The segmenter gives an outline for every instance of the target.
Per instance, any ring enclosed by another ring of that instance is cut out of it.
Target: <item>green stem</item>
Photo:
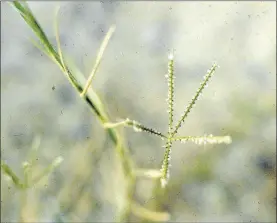
[[[77,91],[80,94],[84,92],[84,88],[82,82],[86,83],[84,77],[77,77],[83,79],[78,81],[76,78],[77,73],[72,74],[67,65],[65,65],[63,59],[54,48],[46,35],[34,16],[31,10],[26,3],[22,3],[18,1],[15,1],[11,3],[18,11],[26,22],[34,32],[40,41],[43,47],[40,47],[42,51],[52,59],[60,68],[67,77],[72,85]],[[126,208],[123,207],[124,213],[120,214],[122,223],[128,220],[129,212],[130,214],[131,199],[134,189],[134,175],[132,171],[132,167],[131,163],[130,156],[128,156],[127,151],[124,147],[120,145],[120,136],[118,132],[114,129],[106,129],[109,136],[116,147],[116,151],[119,155],[119,158],[123,167],[123,171],[128,183],[127,188],[127,197],[128,201],[126,204]],[[101,123],[102,125],[106,122],[109,122],[109,119],[105,110],[102,105],[101,101],[95,92],[90,88],[85,91],[86,94],[82,97],[93,112]]]

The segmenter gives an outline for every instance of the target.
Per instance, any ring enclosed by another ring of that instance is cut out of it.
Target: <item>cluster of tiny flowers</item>
[[[168,142],[166,146],[162,146],[167,148],[165,149],[167,150],[165,155],[161,170],[163,177],[162,176],[161,181],[162,187],[164,187],[166,185],[168,180],[170,176],[169,171],[169,169],[171,166],[170,162],[171,158],[171,151],[170,146],[171,148],[171,142]]]
[[[173,55],[171,52],[168,57],[169,61],[168,66],[168,74],[164,76],[167,78],[168,82],[168,97],[166,101],[168,102],[168,106],[169,122],[169,127],[168,131],[169,135],[172,130],[173,116],[173,107],[174,87],[174,77],[175,79],[173,72]]]
[[[208,143],[211,144],[219,144],[224,143],[228,144],[231,143],[231,137],[229,136],[219,137],[215,137],[212,135],[207,135],[209,136],[204,135],[203,137],[189,137],[180,139],[180,141],[184,143],[188,141],[191,141],[195,143],[195,144],[204,145]]]
[[[204,80],[201,84],[199,89],[196,92],[196,93],[191,102],[186,108],[185,112],[181,119],[177,125],[177,127],[174,132],[174,134],[176,134],[178,129],[181,127],[181,123],[184,122],[184,121],[188,115],[198,99],[204,88],[206,87],[209,80],[211,78],[215,71],[216,67],[218,67],[216,63],[214,63],[211,69],[208,70],[206,75],[204,76]]]
[[[156,135],[160,136],[163,140],[166,136],[165,136],[160,132],[151,128],[146,127],[141,124],[138,122],[134,120],[131,120],[127,118],[125,121],[125,124],[133,127],[134,131],[139,132],[145,131],[146,132]]]

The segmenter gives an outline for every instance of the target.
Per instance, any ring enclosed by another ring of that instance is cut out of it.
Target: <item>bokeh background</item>
[[[112,120],[129,117],[163,132],[167,132],[167,83],[164,77],[167,71],[167,55],[172,48],[175,53],[175,121],[179,118],[198,87],[202,77],[215,61],[221,65],[180,130],[180,135],[232,135],[233,142],[229,145],[200,145],[173,143],[171,177],[163,198],[159,200],[161,209],[170,213],[172,222],[247,222],[275,222],[276,214],[276,20],[276,2],[220,2],[144,1],[138,2],[108,1],[96,2],[28,2],[31,8],[50,39],[55,42],[54,27],[55,9],[57,5],[61,6],[59,18],[62,49],[87,77],[94,63],[101,41],[112,24],[116,24],[116,30],[109,44],[92,86],[100,96]],[[114,147],[96,118],[81,99],[55,64],[29,41],[36,38],[19,14],[6,2],[1,2],[1,157],[19,176],[23,178],[22,163],[27,160],[34,140],[40,139],[35,173],[40,171],[60,155],[64,158],[63,163],[35,187],[29,190],[27,202],[20,204],[20,193],[1,172],[1,222],[17,222],[20,212],[24,212],[25,220],[31,222],[113,222],[122,196],[122,174],[115,156]],[[135,165],[141,168],[159,169],[163,158],[163,141],[154,136],[135,132],[130,128],[120,128]],[[152,199],[153,180],[138,178],[134,200],[146,207]],[[132,215],[130,221],[140,221],[138,217]]]

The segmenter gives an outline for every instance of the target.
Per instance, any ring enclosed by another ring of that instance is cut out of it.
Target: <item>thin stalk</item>
[[[62,58],[57,51],[56,51],[41,27],[34,16],[31,10],[26,3],[17,1],[11,3],[21,15],[26,22],[34,32],[40,41],[43,46],[39,48],[48,56],[58,65],[65,75],[69,80],[71,84],[77,91],[82,97],[86,103],[90,108],[96,116],[102,125],[107,122],[109,122],[109,119],[100,99],[96,93],[90,88],[85,88],[82,83],[86,83],[84,77],[76,73],[72,73],[69,68],[64,62]],[[129,198],[133,196],[132,195],[134,190],[134,185],[133,181],[134,175],[132,171],[132,167],[131,162],[126,150],[123,146],[118,146],[119,140],[119,133],[114,129],[106,129],[107,133],[116,147],[116,151],[119,155],[119,158],[123,167],[123,171],[126,179],[128,179],[127,193],[127,197],[128,201],[124,209],[129,211],[128,212],[124,211],[125,212],[119,215],[123,216],[120,218],[121,222],[127,222],[130,211],[131,202]]]

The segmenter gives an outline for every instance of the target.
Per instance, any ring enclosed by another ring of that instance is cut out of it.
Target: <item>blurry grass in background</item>
[[[71,45],[65,48],[74,51],[68,55],[84,55],[88,52],[80,46],[91,48],[93,44],[97,47],[102,36],[103,14],[107,17],[107,24],[113,19],[106,15],[114,16],[117,21],[117,38],[112,40],[114,50],[109,49],[93,85],[101,95],[111,117],[131,117],[162,130],[166,123],[166,105],[164,101],[166,89],[163,78],[165,72],[166,50],[173,45],[177,50],[176,73],[183,73],[183,77],[177,77],[176,89],[184,89],[176,95],[176,101],[188,101],[207,66],[214,58],[219,58],[220,70],[226,72],[216,79],[204,94],[205,100],[200,101],[184,126],[193,135],[213,132],[219,135],[231,134],[235,140],[231,146],[196,147],[188,144],[176,146],[172,154],[172,178],[164,194],[152,203],[151,194],[153,183],[147,179],[138,181],[135,199],[141,204],[161,210],[167,211],[172,214],[171,221],[275,221],[276,193],[275,127],[276,115],[275,111],[276,49],[271,46],[276,45],[273,17],[277,15],[273,3],[268,3],[164,3],[126,3],[103,4],[97,3],[65,3],[64,19],[71,9],[77,23],[79,17],[81,26],[70,21],[70,29],[61,34],[61,39],[78,34],[85,40],[88,31],[81,32],[75,29],[82,26],[89,30],[91,26],[91,16],[85,26],[86,17],[103,6],[104,12],[95,22],[100,28],[95,41],[90,40],[73,43],[69,40],[61,41]],[[39,58],[36,50],[31,48],[32,60],[26,55],[22,57],[19,51],[32,44],[22,39],[22,35],[17,26],[11,26],[9,21],[21,20],[3,3],[3,29],[1,80],[1,128],[2,134],[1,147],[2,157],[17,171],[25,157],[35,135],[42,135],[42,143],[38,153],[40,169],[44,167],[57,156],[62,155],[66,161],[52,174],[47,182],[41,182],[28,198],[25,209],[29,219],[47,221],[59,218],[64,221],[113,221],[116,211],[115,206],[121,202],[122,188],[122,179],[120,167],[114,159],[113,147],[96,120],[72,92],[59,73],[46,58]],[[132,157],[140,168],[160,168],[163,152],[159,140],[122,128]],[[2,180],[1,188],[2,196],[2,221],[17,220],[18,195],[10,183]],[[144,28],[142,35],[130,38],[133,26],[140,30],[141,24]],[[54,3],[33,3],[35,13],[40,7],[55,5]],[[146,21],[136,14],[144,10],[150,19]],[[242,27],[243,23],[260,31],[256,33]],[[12,27],[17,35],[7,38]],[[18,48],[18,54],[11,54],[12,50],[11,46]],[[167,15],[159,22],[153,22],[162,15]],[[183,111],[177,104],[176,113]],[[198,22],[206,19],[206,26]],[[209,10],[217,12],[215,18]],[[14,20],[7,19],[10,12]],[[190,20],[182,19],[184,13]],[[15,42],[21,39],[23,46]],[[227,42],[229,48],[221,47]],[[90,55],[98,50],[89,50]],[[131,220],[140,220],[133,215]],[[183,21],[188,22],[186,26],[181,25]],[[196,56],[196,52],[201,52],[202,56]],[[201,28],[206,35],[201,36]],[[191,10],[195,15],[187,14]],[[134,16],[130,22],[128,16]],[[234,23],[228,26],[224,23]],[[174,24],[180,24],[178,29]],[[247,44],[243,44],[244,37]],[[54,23],[47,22],[48,26]],[[204,29],[210,26],[210,30]]]

